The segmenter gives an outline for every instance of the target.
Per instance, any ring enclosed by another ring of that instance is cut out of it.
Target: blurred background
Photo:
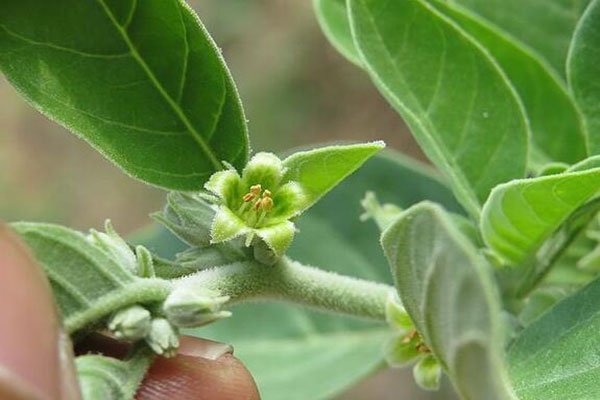
[[[340,140],[385,140],[389,146],[422,160],[423,156],[401,120],[380,96],[364,73],[344,60],[328,43],[318,27],[310,1],[268,0],[198,0],[190,1],[223,51],[244,103],[255,151],[265,150],[276,151],[312,143]],[[105,218],[111,218],[120,232],[129,234],[149,223],[148,214],[161,208],[164,200],[164,191],[147,186],[128,177],[85,143],[47,119],[24,103],[4,79],[0,77],[0,219],[7,221],[23,220],[53,222],[84,230],[102,227]],[[416,388],[408,370],[381,372],[339,397],[340,400],[388,400],[450,399],[446,393],[427,394]]]

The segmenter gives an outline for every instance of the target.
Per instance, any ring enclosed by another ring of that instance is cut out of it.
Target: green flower
[[[357,169],[368,159],[385,146],[381,141],[362,144],[330,146],[295,153],[283,160],[271,153],[261,152],[252,157],[240,175],[234,168],[214,173],[204,187],[216,196],[218,207],[211,228],[211,243],[219,243],[244,236],[247,247],[254,244],[254,257],[265,264],[273,264],[283,255],[291,243],[295,233],[295,224],[290,220],[297,217],[317,201],[346,177]]]
[[[394,336],[386,343],[384,350],[386,360],[389,366],[398,368],[406,366],[414,363],[413,370],[413,375],[416,383],[424,390],[439,390],[442,369],[440,364],[419,333],[415,328],[413,323],[410,317],[396,296],[390,296],[386,305],[386,318],[388,323],[394,332]]]
[[[219,205],[211,229],[211,243],[219,243],[233,239],[244,235],[246,246],[250,245],[256,237],[263,241],[277,257],[281,257],[292,242],[295,231],[295,225],[289,220],[296,216],[303,210],[306,197],[299,183],[284,179],[285,170],[281,160],[272,153],[257,153],[248,163],[242,172],[241,176],[233,169],[218,172],[212,175],[204,187],[219,198]]]

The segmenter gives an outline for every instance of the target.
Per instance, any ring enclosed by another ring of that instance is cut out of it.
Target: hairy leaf
[[[517,338],[509,350],[510,376],[520,400],[585,400],[600,398],[600,360],[597,355],[600,342],[598,334],[600,327],[600,280],[597,280],[559,303],[540,318],[527,327]]]
[[[529,179],[517,180],[500,185],[494,189],[484,207],[481,223],[481,230],[485,243],[509,264],[522,264],[530,260],[554,233],[579,209],[593,198],[600,190],[600,169],[596,168],[577,172],[569,172]],[[538,257],[542,262],[548,257]],[[593,213],[586,218],[591,218]]]
[[[439,360],[463,398],[470,400],[515,399],[506,377],[503,362],[503,328],[499,319],[500,307],[491,273],[487,264],[467,238],[454,226],[450,217],[441,207],[428,202],[423,202],[407,210],[382,234],[382,244],[391,267],[397,289],[403,304],[425,342]]]
[[[461,4],[475,12],[523,43],[546,59],[563,79],[565,75],[565,63],[570,42],[577,22],[590,0],[450,0],[450,2]]]
[[[181,0],[63,0],[56,2],[33,0],[5,0],[0,11],[0,68],[7,78],[28,101],[47,116],[70,129],[131,175],[146,182],[163,187],[182,190],[199,189],[214,171],[220,169],[222,159],[241,168],[247,159],[247,136],[245,119],[235,87],[218,49],[192,10]]]
[[[210,228],[215,215],[215,211],[206,201],[193,194],[178,192],[172,192],[167,195],[167,203],[163,211],[152,214],[153,219],[159,222],[166,227],[182,240],[191,246],[204,247],[210,245]]]
[[[55,299],[63,316],[65,329],[68,333],[72,333],[100,320],[116,310],[132,304],[157,301],[165,298],[170,291],[170,284],[164,280],[138,278],[122,266],[118,265],[109,255],[93,245],[80,233],[58,225],[29,223],[15,223],[11,225],[32,250],[37,260],[42,266],[50,281]]]
[[[233,316],[226,320],[194,331],[195,335],[233,343],[237,354],[248,366],[256,379],[264,400],[310,400],[328,399],[364,377],[382,364],[383,358],[382,348],[388,331],[387,327],[380,324],[358,321],[339,316],[325,315],[312,311],[279,304],[248,304],[233,308]],[[388,151],[369,159],[365,165],[329,193],[297,221],[299,231],[288,253],[292,257],[307,263],[341,273],[378,281],[389,282],[389,270],[378,243],[378,230],[374,223],[359,221],[362,210],[360,202],[366,191],[375,190],[381,200],[407,206],[426,198],[443,203],[455,211],[461,210],[450,191],[429,168]],[[295,382],[294,391],[289,390],[290,379]]]
[[[383,141],[363,144],[347,145],[337,145],[318,148],[312,150],[297,152],[283,160],[285,171],[282,181],[294,181],[300,183],[303,193],[303,200],[299,208],[303,210],[309,208],[319,199],[348,176],[355,171],[365,162],[385,146]]]
[[[334,47],[345,57],[351,62],[359,66],[361,65],[360,57],[353,42],[346,4],[346,0],[314,0],[313,2],[316,14],[321,28]]]
[[[594,0],[590,4],[578,25],[574,35],[568,60],[568,79],[575,98],[583,113],[585,124],[590,134],[590,153],[595,154],[600,153],[600,84],[597,78],[600,71],[600,1]]]
[[[481,205],[493,187],[499,183],[523,176],[527,159],[528,127],[523,109],[509,81],[487,52],[455,24],[422,0],[409,0],[384,2],[373,0],[349,0],[353,36],[366,68],[385,97],[403,117],[426,153],[450,179],[457,197],[474,218],[478,218]]]
[[[487,49],[502,68],[517,91],[525,107],[531,126],[534,143],[548,159],[570,163],[577,162],[587,155],[586,144],[587,136],[579,112],[564,83],[552,68],[547,65],[545,60],[529,49],[480,17],[459,6],[453,6],[435,0],[432,4],[440,11],[450,17]]]
[[[77,357],[76,362],[76,366],[83,400],[94,400],[133,399],[141,382],[155,355],[148,348],[140,346],[125,360],[119,360],[114,358],[98,355],[89,354]]]

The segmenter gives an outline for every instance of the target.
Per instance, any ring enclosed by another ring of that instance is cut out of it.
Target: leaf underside
[[[573,213],[592,199],[600,190],[600,168],[565,173],[529,179],[517,180],[500,185],[494,189],[484,207],[481,223],[481,231],[486,244],[505,260],[514,265],[519,265],[527,261],[568,219]]]
[[[166,297],[169,291],[169,285],[162,280],[137,278],[116,263],[105,253],[89,243],[83,235],[70,229],[56,225],[32,223],[13,223],[12,227],[24,240],[33,252],[37,260],[43,268],[50,282],[55,300],[61,312],[65,329],[68,333],[72,333],[98,321],[120,308],[137,303],[151,302]]]
[[[507,379],[503,362],[502,329],[499,318],[500,306],[493,280],[485,262],[471,243],[454,227],[448,214],[438,206],[428,202],[423,202],[407,210],[382,234],[382,244],[391,267],[397,289],[403,304],[425,342],[439,360],[463,398],[470,400],[515,399]]]

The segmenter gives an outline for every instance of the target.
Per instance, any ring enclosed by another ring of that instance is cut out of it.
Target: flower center
[[[419,333],[414,329],[405,335],[402,341],[403,344],[407,344],[414,341],[415,343],[414,347],[419,353],[423,353],[427,354],[432,352],[424,342]]]
[[[260,183],[255,185],[251,186],[249,192],[242,197],[243,202],[238,212],[239,216],[245,220],[247,224],[254,227],[258,227],[264,220],[266,216],[273,208],[274,204],[271,191],[265,189],[264,192]]]

